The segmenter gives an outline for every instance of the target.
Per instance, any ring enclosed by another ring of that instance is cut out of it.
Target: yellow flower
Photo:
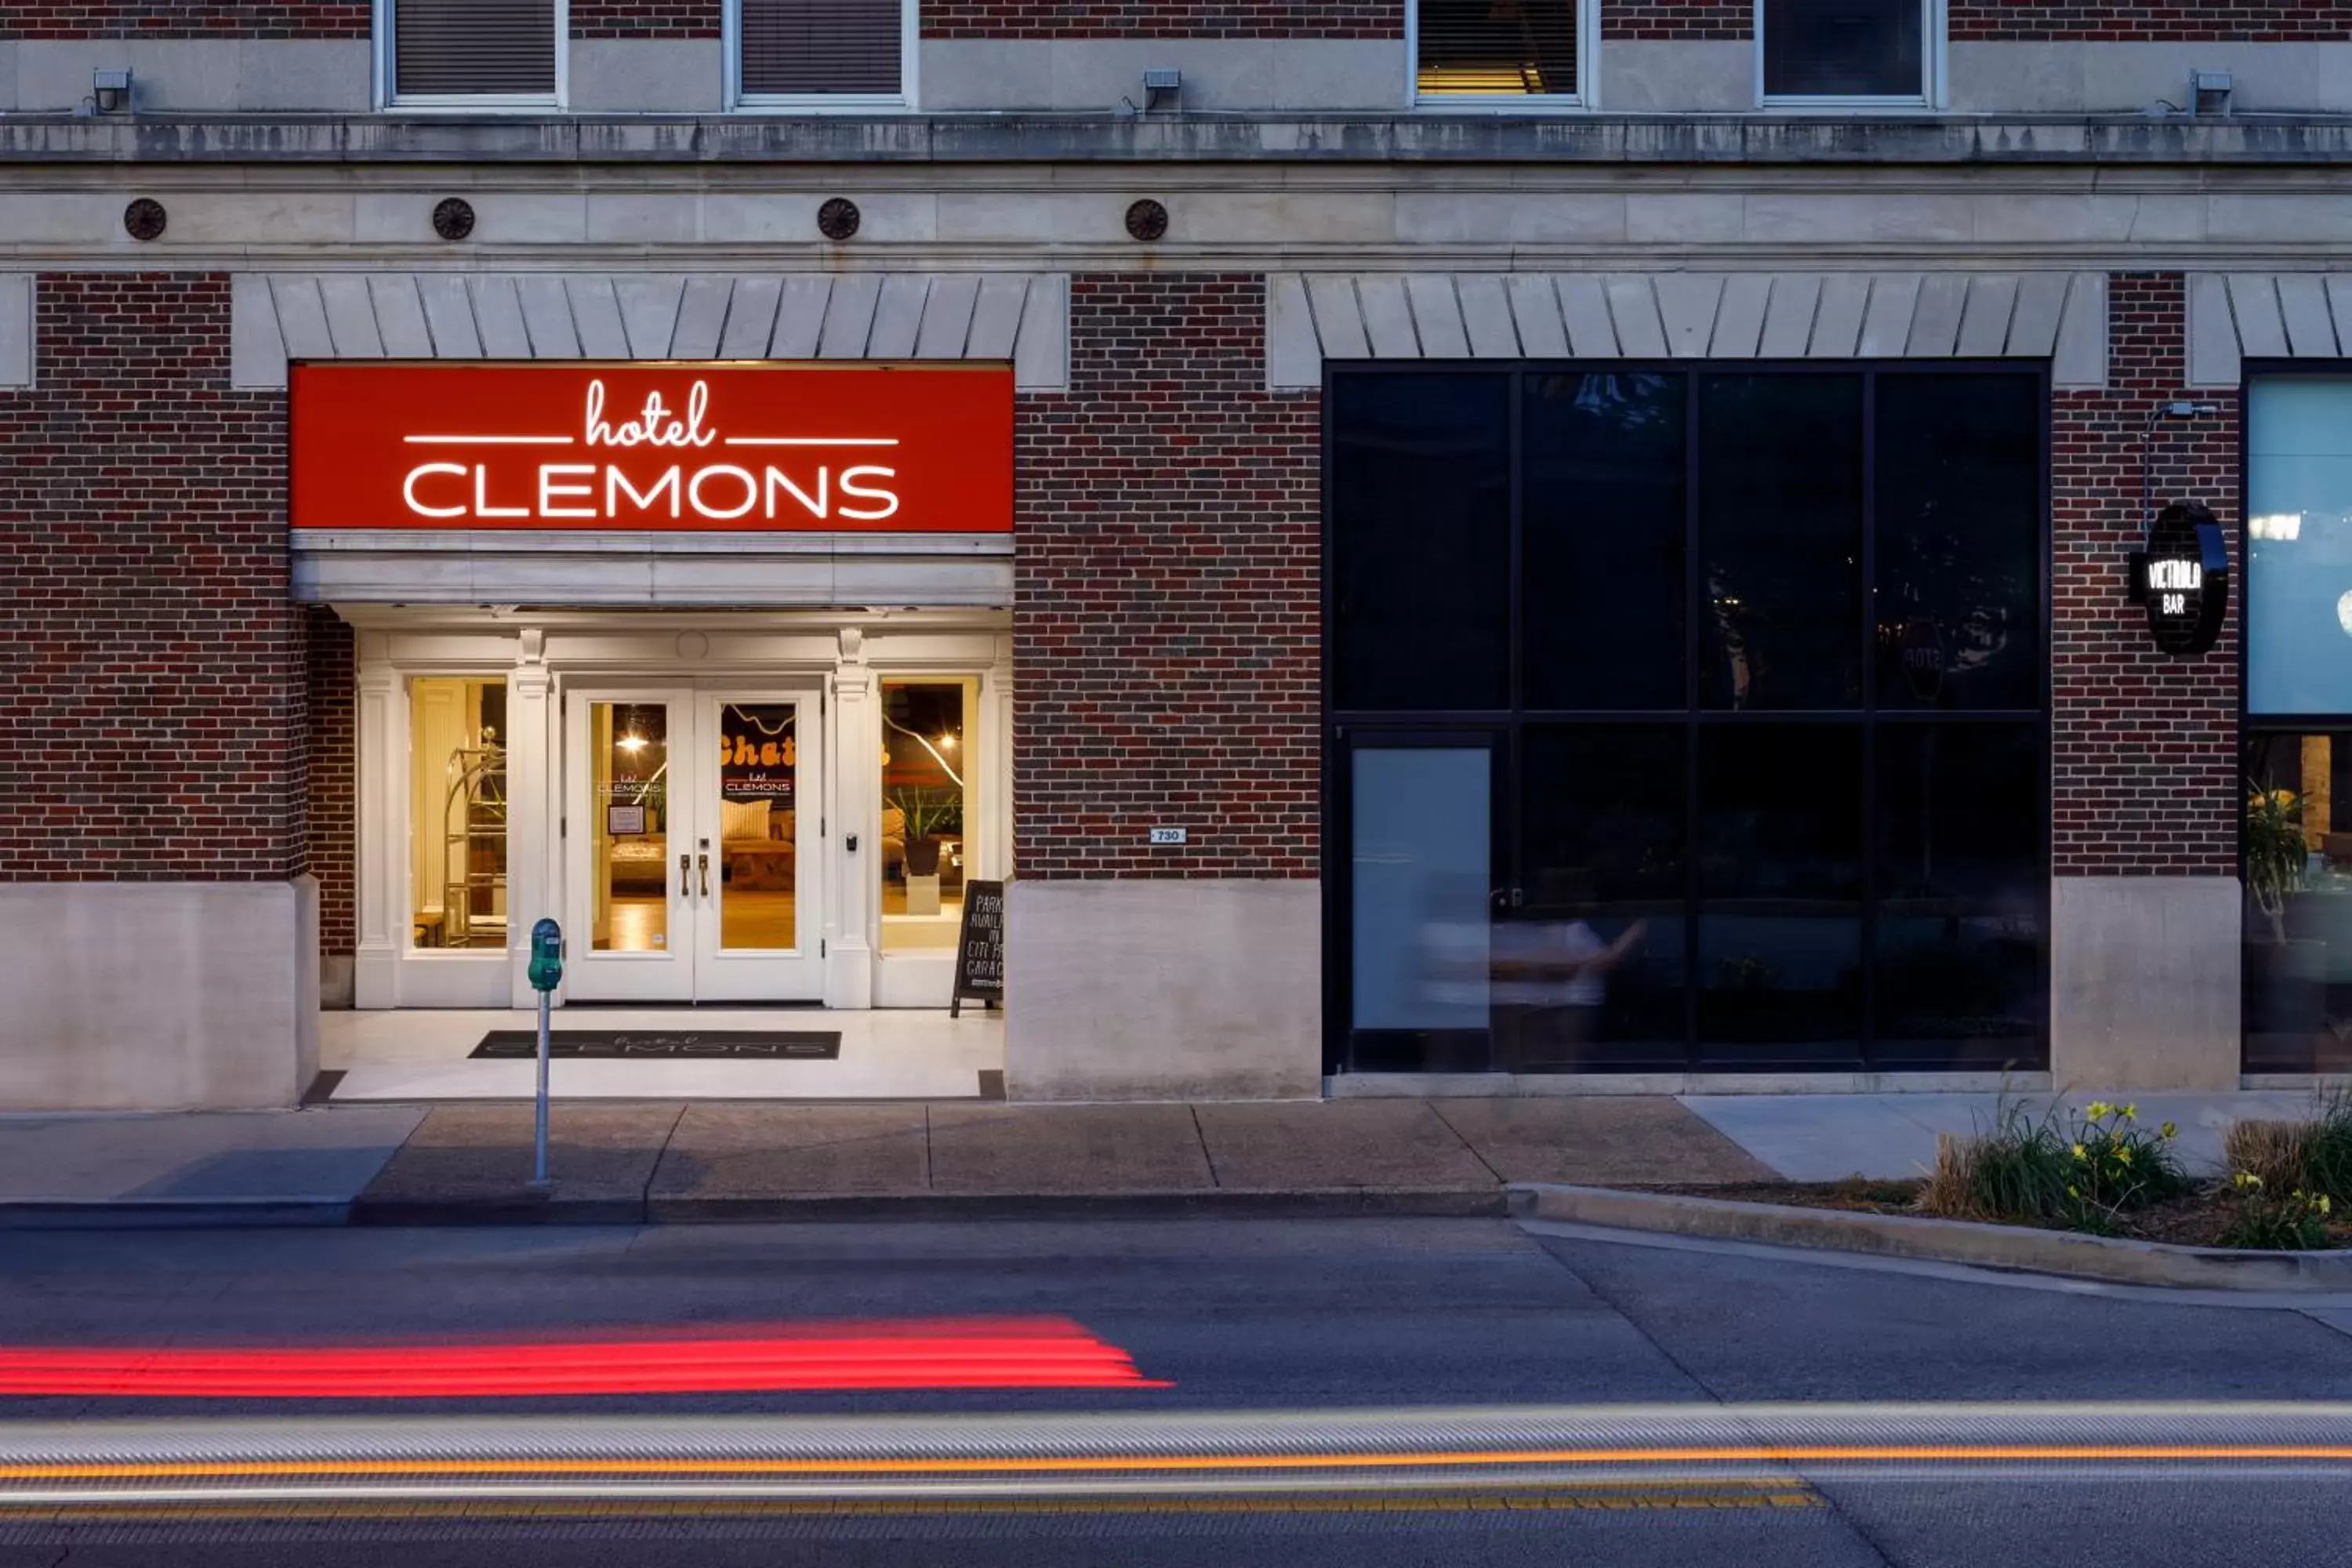
[[[2332,1200],[2323,1194],[2317,1200],[2316,1205],[2319,1213],[2324,1215],[2332,1215]]]
[[[2116,1159],[2118,1163],[2124,1165],[2129,1165],[2131,1157],[2130,1149],[2120,1147],[2114,1151]]]
[[[2136,1121],[2136,1104],[2128,1104],[2122,1108],[2120,1114],[2126,1121]]]
[[[2088,1157],[2084,1145],[2080,1142],[2075,1142],[2072,1147],[2073,1157],[2077,1161],[2085,1161]]]
[[[2103,1100],[2095,1100],[2088,1105],[2085,1112],[2088,1118],[2095,1121],[2105,1119],[2112,1111],[2114,1108]]]
[[[2177,1137],[2177,1127],[2172,1121],[2167,1121],[2161,1124],[2160,1131],[2161,1136],[2167,1139]]]
[[[2261,1188],[2263,1184],[2262,1179],[2252,1173],[2241,1171],[2234,1179],[2234,1184],[2242,1190],[2255,1190]]]

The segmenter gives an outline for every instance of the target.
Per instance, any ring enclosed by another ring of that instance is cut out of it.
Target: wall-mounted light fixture
[[[2191,70],[2189,95],[2189,112],[2196,117],[2227,116],[2231,113],[2233,92],[2233,79],[2231,72],[2224,70]]]
[[[98,112],[113,113],[126,111],[131,105],[132,72],[129,69],[93,69],[92,102]]]
[[[1164,107],[1174,108],[1181,95],[1181,72],[1173,68],[1146,68],[1141,79],[1145,94],[1144,109],[1146,112]]]

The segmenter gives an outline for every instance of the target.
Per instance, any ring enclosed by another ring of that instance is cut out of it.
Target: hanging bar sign
[[[2210,510],[2194,503],[2174,502],[2160,511],[2150,529],[2146,551],[2135,553],[2131,598],[2145,607],[2151,638],[2160,652],[2175,657],[2195,657],[2215,647],[2226,615],[2230,584],[2230,563],[2223,532]]]

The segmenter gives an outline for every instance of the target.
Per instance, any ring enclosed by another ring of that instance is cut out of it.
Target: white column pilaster
[[[397,675],[389,661],[387,639],[380,633],[361,633],[358,638],[356,747],[358,828],[354,890],[356,933],[352,1005],[359,1008],[389,1008],[397,1005],[398,959],[409,938],[405,849],[408,839],[409,796],[405,780],[406,714]]]
[[[825,911],[823,924],[827,948],[824,1001],[829,1007],[865,1009],[873,1005],[875,953],[873,944],[880,863],[880,770],[877,758],[879,729],[873,673],[865,661],[862,630],[851,626],[839,632],[839,658],[830,680],[824,765],[828,776]],[[847,848],[853,837],[858,847]]]
[[[1015,864],[1013,832],[1013,672],[1012,637],[997,637],[993,659],[980,686],[980,775],[984,781],[984,829],[977,876],[990,880],[1011,877]]]
[[[508,677],[508,824],[509,1000],[516,1008],[535,1007],[537,999],[528,979],[530,929],[539,919],[552,915],[560,920],[562,802],[556,798],[557,706],[552,698],[552,679],[544,658],[544,631],[526,628],[520,636],[517,665]]]

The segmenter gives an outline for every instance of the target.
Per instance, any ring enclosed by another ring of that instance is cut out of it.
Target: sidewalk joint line
[[[1435,1100],[1424,1098],[1421,1101],[1436,1119],[1488,1173],[1499,1187],[1508,1185],[1507,1182],[1475,1146],[1446,1118]]]

